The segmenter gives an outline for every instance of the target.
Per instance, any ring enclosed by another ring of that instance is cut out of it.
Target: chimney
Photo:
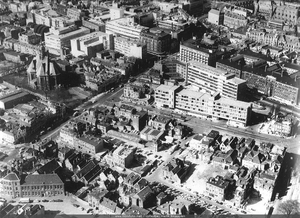
[[[267,72],[268,65],[266,65],[265,68],[265,72]]]
[[[295,75],[295,82],[297,82],[297,75]]]
[[[283,77],[283,72],[284,70],[282,68],[281,73],[281,77]]]

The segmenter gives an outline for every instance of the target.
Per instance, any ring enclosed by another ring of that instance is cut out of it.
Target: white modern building
[[[63,48],[71,48],[71,40],[73,39],[87,34],[90,33],[90,29],[83,27],[78,28],[78,27],[74,25],[66,27],[58,28],[51,27],[49,33],[45,33],[45,46],[48,51],[53,54],[60,55]]]
[[[113,50],[114,48],[114,42],[113,35],[111,34],[107,34],[103,32],[97,31],[99,32],[95,32],[76,38],[71,40],[71,52],[74,57],[83,56],[95,57],[97,52],[98,52],[104,49]]]
[[[222,97],[225,97],[233,99],[238,100],[240,99],[246,87],[246,81],[242,79],[235,77],[235,73],[229,73],[224,70],[218,69],[196,61],[189,61],[187,69],[187,82],[200,90],[204,90],[209,93],[214,92],[220,93]]]
[[[121,18],[109,21],[106,24],[106,33],[108,34],[112,34],[116,36],[121,36],[126,38],[139,39],[140,37],[141,32],[144,30],[148,29],[150,28],[146,27],[136,24],[133,17],[123,17],[125,18]]]
[[[123,37],[115,37],[114,41],[115,47],[115,51],[119,52],[124,55],[130,57],[134,57],[142,59],[146,57],[147,53],[147,46],[144,44],[139,41],[141,40],[127,38]]]
[[[218,92],[213,94],[202,92],[194,91],[186,89],[183,89],[176,94],[175,103],[175,108],[180,111],[187,114],[203,118],[215,120],[220,119],[227,120],[229,125],[240,126],[246,126],[251,116],[251,112],[252,104],[247,102],[239,101],[227,98],[222,98]]]

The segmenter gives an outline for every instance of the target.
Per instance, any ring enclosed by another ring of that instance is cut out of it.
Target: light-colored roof
[[[167,92],[171,91],[174,91],[179,88],[179,86],[173,85],[165,85],[163,84],[159,86],[155,89],[158,90]]]
[[[223,97],[217,100],[216,101],[216,102],[220,102],[221,104],[225,104],[230,105],[241,108],[247,108],[251,106],[253,104],[251,103],[245,102],[232,99],[228,98],[225,98]]]

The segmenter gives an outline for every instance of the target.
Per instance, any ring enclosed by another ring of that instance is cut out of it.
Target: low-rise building
[[[131,164],[134,158],[135,150],[135,149],[125,145],[121,145],[114,150],[108,153],[105,157],[107,163],[111,166],[118,166],[124,168],[128,168]]]
[[[217,201],[222,202],[226,199],[227,199],[229,195],[231,190],[230,189],[230,182],[225,180],[224,178],[220,176],[216,176],[215,178],[212,177],[208,179],[208,180],[206,183],[205,194],[210,197]]]
[[[18,90],[16,91],[15,91],[5,94],[0,97],[0,108],[4,109],[4,110],[12,108],[18,104],[25,103],[26,103],[32,100],[32,97],[29,93]]]
[[[165,179],[170,180],[178,184],[181,184],[184,180],[189,172],[191,166],[190,163],[189,163],[177,158],[173,158],[163,169],[163,176]]]
[[[13,198],[20,197],[42,197],[58,195],[64,195],[64,184],[57,174],[47,174],[33,175],[33,174],[26,176],[23,182],[16,173],[9,173],[6,177],[2,178],[0,182],[1,182],[0,191],[3,196],[9,196]]]

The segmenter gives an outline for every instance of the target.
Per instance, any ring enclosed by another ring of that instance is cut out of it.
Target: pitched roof
[[[56,170],[60,168],[61,168],[61,167],[57,161],[53,159],[53,160],[50,161],[38,169],[37,172],[40,174],[48,174],[55,173]]]
[[[49,184],[63,184],[62,180],[60,178],[57,174],[45,174],[35,175],[31,174],[33,175],[28,175],[25,179],[24,184],[28,185]]]
[[[146,187],[141,190],[141,191],[137,193],[137,196],[143,201],[144,201],[153,193],[150,187],[148,186],[146,186]]]
[[[96,165],[94,162],[95,161],[91,161],[83,167],[76,175],[79,177],[77,178],[81,178],[91,171]]]
[[[16,173],[12,173],[14,172],[10,173],[3,178],[5,180],[15,181],[20,180]]]

